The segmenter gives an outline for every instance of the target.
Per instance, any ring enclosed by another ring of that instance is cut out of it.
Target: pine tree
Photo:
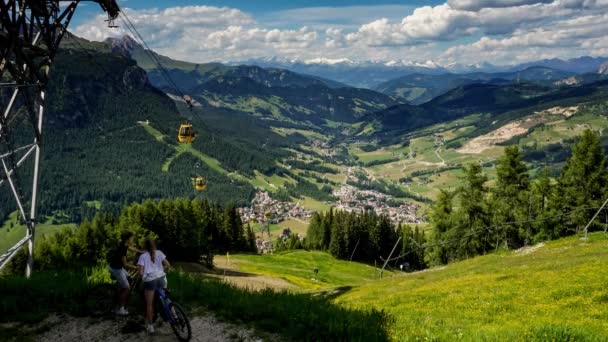
[[[517,145],[505,147],[504,155],[498,159],[496,167],[497,178],[496,185],[493,189],[492,209],[493,223],[498,224],[509,222],[523,221],[527,219],[529,215],[531,203],[530,192],[530,182],[527,168]],[[510,224],[500,226],[495,229],[494,237],[508,248],[518,248],[531,238],[531,228],[530,224],[521,224],[519,225]]]
[[[447,238],[447,232],[454,228],[455,220],[455,215],[453,205],[454,198],[457,193],[442,189],[441,189],[436,201],[431,211],[430,218],[433,232],[432,237],[432,244],[436,246],[429,249],[427,255],[427,260],[429,264],[434,265],[444,264],[450,261],[449,260],[447,250],[444,246],[437,244]]]
[[[248,222],[247,227],[247,244],[248,250],[253,252],[257,252],[256,238],[252,228],[250,224]]]
[[[315,213],[312,217],[307,229],[306,240],[306,244],[307,248],[314,250],[319,250],[323,249],[324,230],[323,227],[323,213]]]
[[[234,251],[243,250],[246,246],[244,235],[243,225],[239,215],[234,205],[230,204],[226,208],[224,212],[224,231],[226,235],[227,239],[227,245],[230,246],[230,251]]]
[[[337,258],[345,259],[346,250],[345,231],[345,221],[343,220],[344,216],[343,212],[336,212],[333,219],[331,226],[331,237],[329,246],[329,250],[332,255]]]
[[[332,230],[332,226],[334,223],[334,209],[330,208],[329,212],[324,216],[322,223],[323,238],[322,243],[322,249],[326,251],[329,247],[331,239]]]
[[[490,224],[487,194],[488,190],[485,184],[487,180],[487,176],[483,173],[483,169],[479,163],[471,163],[465,170],[464,185],[458,189],[458,199],[461,206],[454,212],[453,228],[442,234],[442,240],[462,239],[459,244],[449,244],[445,246],[445,258],[449,261],[458,260],[485,253],[490,247],[489,234],[485,228]]]
[[[606,160],[600,142],[599,134],[587,129],[572,150],[572,155],[563,168],[559,179],[556,193],[553,199],[553,205],[556,210],[565,213],[578,209],[599,207],[606,197],[606,187],[608,183],[608,174],[606,168]],[[580,232],[591,218],[593,214],[592,210],[585,210],[567,216],[562,220],[561,225],[556,226],[554,235],[559,236]]]
[[[534,236],[532,242],[544,241],[553,237],[553,230],[557,221],[551,218],[553,215],[550,208],[550,199],[554,190],[551,180],[548,168],[544,167],[539,176],[531,185],[531,191],[532,217],[538,219],[543,218],[544,220],[532,223]]]

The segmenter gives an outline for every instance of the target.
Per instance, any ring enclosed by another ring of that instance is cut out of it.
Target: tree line
[[[424,251],[412,251],[412,246],[425,244],[427,238],[424,232],[417,227],[413,228],[407,225],[393,224],[387,215],[377,215],[374,211],[356,212],[337,211],[332,209],[325,213],[317,213],[312,217],[303,246],[308,249],[329,251],[335,258],[370,263],[386,260],[394,246],[400,241],[393,256],[400,254],[406,254],[397,261],[412,270],[425,268]],[[297,248],[298,244],[288,244]]]
[[[137,243],[141,246],[144,239],[149,237],[156,238],[159,242],[159,248],[165,252],[172,261],[201,262],[212,267],[214,253],[237,252],[256,252],[255,236],[251,227],[242,223],[237,208],[232,205],[221,207],[199,199],[147,200],[140,204],[132,204],[124,208],[119,216],[108,213],[99,213],[91,220],[86,220],[76,229],[66,228],[38,243],[35,252],[36,267],[40,269],[71,269],[105,262],[108,256],[118,244],[122,231],[131,231],[135,234]],[[19,272],[23,270],[25,259],[25,252],[13,264],[13,269]]]

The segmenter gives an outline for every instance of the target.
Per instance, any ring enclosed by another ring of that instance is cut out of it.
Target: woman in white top
[[[147,329],[149,333],[154,333],[153,319],[154,315],[154,299],[155,291],[166,287],[166,277],[165,269],[169,269],[170,265],[162,251],[156,249],[156,245],[153,239],[146,239],[145,244],[145,252],[140,256],[137,264],[140,270],[143,281],[144,290],[146,305],[146,313]]]

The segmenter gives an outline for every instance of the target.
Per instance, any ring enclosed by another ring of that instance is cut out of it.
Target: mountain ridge
[[[280,58],[249,59],[237,62],[230,62],[229,65],[248,64],[258,65],[264,67],[277,67],[305,74],[323,76],[353,86],[360,87],[373,88],[392,79],[418,73],[433,75],[445,73],[456,73],[460,74],[478,72],[494,73],[503,72],[517,72],[534,66],[551,68],[562,71],[580,74],[581,73],[595,72],[601,64],[608,61],[608,57],[598,57],[582,56],[577,58],[563,59],[546,59],[511,65],[497,65],[485,62],[467,65],[456,63],[444,65],[430,61],[422,63],[414,63],[403,60],[389,61],[363,61],[359,62],[345,59],[339,59],[333,60],[320,58],[308,60],[295,60]]]
[[[394,79],[379,85],[373,89],[399,99],[400,99],[412,104],[419,104],[430,100],[456,87],[476,83],[496,83],[494,84],[509,82],[515,83],[522,82],[528,82],[537,83],[541,85],[551,85],[555,82],[575,75],[576,74],[544,67],[532,66],[520,71],[493,73],[480,72],[464,74],[460,74],[448,73],[437,75],[413,74]]]

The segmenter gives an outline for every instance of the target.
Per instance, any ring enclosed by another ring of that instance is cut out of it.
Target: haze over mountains
[[[264,67],[281,68],[300,73],[325,77],[357,87],[375,88],[382,83],[401,76],[419,73],[431,75],[436,75],[446,73],[471,73],[480,72],[487,73],[516,72],[532,67],[545,67],[573,73],[587,73],[597,71],[602,64],[608,62],[608,57],[595,57],[584,56],[576,58],[564,60],[558,58],[541,60],[513,65],[495,65],[490,63],[468,64],[470,65],[458,64],[442,65],[429,61],[422,63],[414,63],[403,60],[386,62],[376,62],[372,61],[358,62],[345,59],[330,59],[292,60],[281,58],[255,59],[246,60],[229,64],[233,65],[246,64]]]

